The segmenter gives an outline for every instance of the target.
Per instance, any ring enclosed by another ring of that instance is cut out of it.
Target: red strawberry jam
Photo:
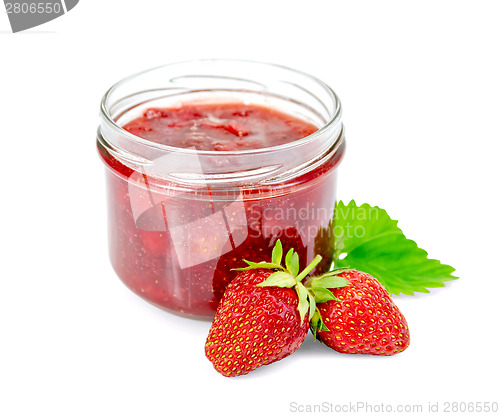
[[[153,108],[146,110],[142,116],[126,124],[123,128],[133,134],[153,142],[181,148],[189,148],[194,147],[198,150],[221,151],[246,150],[264,148],[285,144],[307,136],[318,130],[316,126],[272,109],[255,105],[251,106],[239,104],[220,103],[220,104],[195,104],[168,109]]]
[[[225,288],[235,275],[231,269],[242,266],[242,259],[260,261],[267,256],[270,261],[272,248],[277,239],[281,239],[285,252],[292,247],[297,251],[304,267],[319,253],[325,258],[316,269],[320,273],[328,267],[330,258],[331,225],[335,200],[336,168],[343,155],[343,146],[331,152],[310,169],[272,184],[221,188],[198,184],[189,189],[183,183],[182,190],[170,180],[163,181],[145,172],[126,166],[99,143],[99,151],[108,168],[110,254],[114,269],[125,284],[138,295],[155,305],[175,313],[198,318],[212,318]],[[123,125],[123,129],[152,143],[201,151],[246,151],[270,148],[294,142],[317,131],[318,127],[306,121],[268,107],[227,102],[223,103],[190,103],[174,108],[149,108],[139,117]],[[228,171],[236,170],[235,166],[227,166]]]

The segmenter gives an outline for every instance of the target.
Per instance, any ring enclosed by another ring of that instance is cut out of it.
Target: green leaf
[[[375,238],[388,233],[395,233],[402,234],[402,232],[397,226],[397,221],[390,218],[386,211],[378,207],[373,207],[366,203],[359,206],[353,200],[346,205],[341,201],[337,202],[334,214],[334,233],[335,237],[334,248],[334,259],[338,259],[342,253],[348,253],[353,249],[370,239]]]
[[[412,295],[416,292],[422,292],[427,293],[429,288],[445,286],[443,282],[458,279],[451,274],[456,270],[452,267],[441,263],[437,260],[429,259],[426,251],[418,247],[414,241],[406,238],[395,220],[391,219],[385,210],[365,204],[358,206],[352,201],[346,205],[340,200],[336,207],[334,219],[335,235],[334,257],[333,261],[336,267],[344,267],[353,268],[370,274],[379,280],[389,293],[397,295],[401,293]]]
[[[316,340],[318,331],[329,331],[328,327],[324,324],[322,317],[317,307],[311,319],[310,326],[310,328],[314,336],[315,341]]]
[[[287,253],[285,259],[285,265],[287,270],[291,271],[291,260],[294,253],[294,249],[292,247]]]
[[[278,239],[273,249],[272,254],[272,258],[271,263],[281,265],[282,258],[283,252],[281,241]]]
[[[284,269],[281,265],[273,263],[265,262],[260,262],[258,263],[246,260],[242,260],[249,265],[248,266],[244,268],[238,268],[230,269],[236,271],[240,271],[265,268],[263,269]]]
[[[301,320],[301,324],[303,323],[306,313],[309,311],[310,307],[310,303],[308,302],[309,294],[308,290],[300,283],[297,283],[295,287],[298,297],[299,300],[297,309],[298,309]]]
[[[291,258],[290,263],[290,272],[294,275],[292,276],[297,276],[299,272],[300,265],[299,264],[299,258],[298,253],[294,252]]]
[[[271,286],[282,287],[292,288],[296,283],[295,279],[290,273],[281,271],[277,271],[269,276],[266,280],[256,285],[260,287],[267,287]]]
[[[329,289],[321,287],[314,287],[309,290],[314,294],[315,302],[318,303],[324,303],[329,301],[332,300],[338,301],[340,299],[337,299]]]
[[[307,291],[308,295],[309,307],[309,317],[312,317],[315,311],[316,307],[316,302],[315,297],[311,292]],[[297,283],[301,285],[303,284],[299,283]]]
[[[319,277],[312,278],[307,285],[313,288],[317,287],[326,288],[339,288],[347,286],[351,284],[348,280],[339,276],[334,275],[332,276],[327,273]]]

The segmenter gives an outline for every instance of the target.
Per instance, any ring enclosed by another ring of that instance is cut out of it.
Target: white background
[[[364,402],[389,405],[438,403],[442,411],[446,401],[500,401],[498,344],[499,246],[500,33],[498,1],[250,1],[82,1],[67,15],[24,33],[12,34],[2,5],[0,17],[1,256],[0,315],[0,415],[197,415],[209,412],[222,415],[293,414],[290,403],[305,404]],[[127,75],[163,63],[205,57],[243,58],[275,62],[311,73],[330,84],[342,99],[349,148],[340,170],[339,198],[380,205],[399,221],[403,230],[433,257],[454,266],[460,279],[427,294],[394,298],[409,322],[412,339],[410,349],[394,357],[345,356],[309,339],[293,356],[243,377],[227,379],[215,372],[203,352],[209,323],[183,319],[158,310],[129,292],[114,274],[108,262],[103,168],[95,149],[99,101],[108,86]]]

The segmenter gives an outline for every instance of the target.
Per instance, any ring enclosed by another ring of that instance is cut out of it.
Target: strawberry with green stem
[[[258,263],[245,260],[247,267],[238,269],[239,273],[228,286],[219,305],[207,338],[205,349],[206,356],[212,363],[217,371],[228,377],[246,374],[261,366],[283,359],[298,349],[306,337],[309,327],[309,317],[313,316],[316,309],[316,298],[327,288],[337,288],[350,283],[344,280],[325,279],[322,283],[317,281],[312,289],[307,290],[302,282],[321,260],[321,256],[316,256],[310,264],[300,271],[298,254],[291,248],[287,253],[284,260],[286,266],[282,266],[283,254],[281,242],[278,240],[272,252],[271,261]]]
[[[332,278],[346,280],[351,284],[324,292],[324,296],[319,303],[311,320],[311,330],[324,344],[341,353],[356,354],[391,355],[404,351],[409,345],[410,340],[408,326],[405,318],[390,297],[386,289],[373,277],[367,273],[346,269],[334,270]],[[322,283],[322,277],[312,277],[305,286],[312,288]]]

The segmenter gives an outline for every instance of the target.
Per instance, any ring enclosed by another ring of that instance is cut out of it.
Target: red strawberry
[[[306,337],[309,327],[309,320],[301,320],[297,309],[298,303],[297,295],[293,289],[274,287],[258,287],[257,285],[267,279],[273,272],[268,269],[241,271],[236,278],[230,283],[224,295],[209,333],[205,348],[206,355],[213,364],[216,370],[225,376],[233,376],[246,374],[262,365],[271,363],[286,357],[298,349]]]
[[[408,346],[410,341],[408,325],[404,317],[387,292],[377,280],[368,274],[353,270],[337,271],[336,278],[344,278],[352,284],[347,286],[330,290],[336,299],[317,305],[317,311],[312,320],[311,329],[323,343],[341,353],[356,354],[392,355],[404,351]],[[307,285],[314,288],[316,278],[311,278]]]
[[[309,326],[308,318],[316,308],[311,295],[300,282],[321,260],[321,256],[317,256],[299,275],[299,256],[291,248],[285,258],[286,267],[281,266],[282,254],[282,243],[278,240],[272,254],[271,262],[256,263],[245,260],[248,266],[240,271],[227,287],[220,303],[209,333],[205,347],[206,356],[213,364],[215,369],[223,375],[228,377],[246,374],[265,364],[269,364],[284,358],[299,348],[306,336]]]

